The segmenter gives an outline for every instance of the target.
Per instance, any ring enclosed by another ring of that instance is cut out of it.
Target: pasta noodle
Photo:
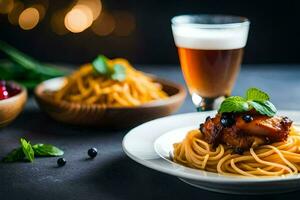
[[[67,82],[63,88],[54,93],[54,100],[58,102],[60,101],[64,101],[76,103],[91,104],[95,104],[114,107],[124,107],[137,106],[154,100],[167,98],[169,96],[162,90],[162,86],[158,83],[155,83],[152,78],[139,71],[135,70],[129,63],[127,60],[119,58],[108,61],[110,65],[120,64],[125,67],[126,76],[125,80],[121,81],[113,80],[105,76],[101,75],[95,73],[92,64],[86,64],[67,78]]]
[[[203,139],[202,133],[198,130],[191,130],[182,142],[174,144],[173,159],[174,162],[193,168],[200,169],[225,175],[233,175],[253,177],[264,176],[276,176],[297,174],[300,169],[300,132],[293,128],[292,127],[287,141],[275,143],[268,145],[264,145],[254,148],[250,148],[250,150],[243,153],[244,155],[234,154],[232,149],[225,145],[221,144],[214,148]]]

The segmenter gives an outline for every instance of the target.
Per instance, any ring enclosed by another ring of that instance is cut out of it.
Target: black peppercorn
[[[66,159],[64,158],[59,158],[57,161],[57,165],[60,167],[64,166],[66,163]]]
[[[96,148],[92,148],[88,150],[88,154],[91,158],[95,158],[96,157],[98,152]]]
[[[252,121],[253,121],[253,117],[252,116],[247,114],[248,115],[243,115],[242,118],[246,123],[248,123]]]
[[[236,147],[233,152],[240,155],[243,155],[244,151],[245,150],[239,147]]]
[[[220,121],[221,125],[225,128],[228,128],[234,125],[235,124],[235,120],[232,118],[221,118]]]

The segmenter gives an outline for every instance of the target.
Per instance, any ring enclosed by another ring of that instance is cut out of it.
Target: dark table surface
[[[210,192],[192,187],[171,176],[147,168],[133,161],[124,154],[121,144],[122,139],[128,130],[116,131],[103,130],[69,126],[53,121],[40,111],[32,97],[28,101],[24,112],[12,124],[0,130],[0,157],[4,156],[13,148],[18,147],[19,137],[25,137],[33,143],[50,143],[62,148],[65,152],[64,156],[67,160],[65,167],[57,168],[56,163],[57,158],[40,158],[31,163],[18,163],[6,164],[0,163],[0,200],[13,199],[40,199],[44,200],[51,199],[105,199],[109,200],[120,199],[189,199],[193,198],[202,199],[256,199],[260,198],[269,199],[278,199],[300,197],[300,191],[286,194],[261,196],[246,196],[228,195]],[[248,87],[255,86],[261,88],[270,94],[275,105],[280,109],[295,109],[300,110],[300,66],[276,65],[249,65],[243,67],[232,94],[242,94]],[[147,66],[139,68],[171,80],[183,83],[183,79],[179,67],[165,66]],[[177,112],[181,113],[195,111],[188,96],[182,108]],[[100,154],[93,160],[87,160],[87,150],[91,147],[97,147]]]

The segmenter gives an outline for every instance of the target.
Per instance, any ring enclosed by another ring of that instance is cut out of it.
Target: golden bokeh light
[[[88,7],[92,11],[93,19],[94,20],[96,20],[100,14],[102,9],[102,4],[100,0],[78,0],[77,5],[84,5]]]
[[[93,20],[93,15],[92,11],[89,7],[85,5],[78,4],[76,5],[72,8],[76,10],[77,9],[83,11],[81,12],[85,12],[84,13],[87,18],[88,24],[89,22],[88,27],[92,24]]]
[[[51,18],[50,23],[52,31],[55,33],[59,35],[63,35],[68,33],[69,32],[66,28],[64,24],[64,18],[67,12],[67,10],[61,10],[56,12],[51,16]]]
[[[78,33],[83,31],[93,24],[93,17],[92,12],[89,8],[89,7],[82,5],[76,5],[67,13],[64,19],[64,23],[67,29],[72,32],[74,33]]]
[[[8,20],[11,24],[15,25],[19,25],[18,24],[19,17],[22,12],[24,9],[24,4],[22,2],[18,1],[14,1],[14,6],[10,13],[8,13]]]
[[[0,13],[2,14],[6,14],[11,12],[14,6],[14,0],[0,0]]]
[[[125,11],[116,11],[113,13],[115,20],[116,18],[116,27],[114,31],[114,35],[115,34],[118,36],[127,36],[131,34],[135,29],[136,25],[135,17],[129,12]]]
[[[33,29],[38,23],[39,21],[40,16],[39,15],[39,11],[35,8],[33,8],[31,7],[26,9],[20,14],[19,19],[19,25],[22,29],[27,30]]]
[[[116,25],[114,17],[110,14],[106,12],[102,12],[98,19],[93,23],[92,27],[92,31],[96,34],[100,36],[106,36],[110,34],[114,31]]]
[[[39,14],[39,18],[40,22],[44,17],[46,12],[46,9],[44,5],[40,4],[35,4],[30,7],[35,8],[38,10]]]

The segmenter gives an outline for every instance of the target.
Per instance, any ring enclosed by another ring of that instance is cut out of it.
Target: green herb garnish
[[[18,148],[13,150],[5,157],[4,157],[2,161],[7,163],[10,162],[20,161],[24,159],[25,156],[23,151],[22,148]]]
[[[126,76],[126,71],[124,67],[125,66],[123,66],[119,64],[115,64],[113,67],[113,69],[114,73],[111,76],[111,77],[113,80],[117,80],[120,81],[125,80]]]
[[[20,51],[8,44],[3,41],[0,41],[0,51],[4,53],[7,56],[9,60],[4,60],[0,61],[0,67],[1,71],[0,75],[0,79],[7,80],[14,80],[22,84],[29,89],[33,89],[37,84],[45,80],[52,78],[66,75],[66,71],[61,70],[49,65],[40,62],[34,59]]]
[[[36,156],[61,156],[65,153],[62,150],[52,145],[48,144],[36,144],[32,146],[32,147],[34,151]]]
[[[25,139],[21,138],[20,140],[23,152],[25,156],[25,158],[31,162],[33,162],[34,158],[34,152],[32,147],[29,141],[28,143]]]
[[[9,162],[13,162],[26,160],[32,162],[34,161],[35,157],[55,156],[61,156],[65,153],[62,150],[52,145],[48,144],[38,144],[32,145],[27,141],[23,138],[20,139],[21,147],[17,148],[13,150],[5,157],[4,157],[2,161],[7,163]]]
[[[249,88],[246,93],[246,97],[234,96],[229,97],[225,99],[222,103],[218,112],[220,113],[229,112],[245,112],[254,109],[258,112],[263,115],[266,115],[271,117],[275,115],[277,111],[277,110],[274,105],[270,102],[270,98],[268,94],[256,88]]]
[[[115,64],[111,66],[108,62],[109,59],[106,57],[102,55],[99,55],[92,63],[93,68],[96,73],[107,77],[113,80],[121,81],[125,80],[126,76],[126,71],[124,66],[120,64]]]
[[[249,88],[246,93],[246,99],[249,100],[264,101],[268,101],[270,99],[268,94],[256,88]]]

